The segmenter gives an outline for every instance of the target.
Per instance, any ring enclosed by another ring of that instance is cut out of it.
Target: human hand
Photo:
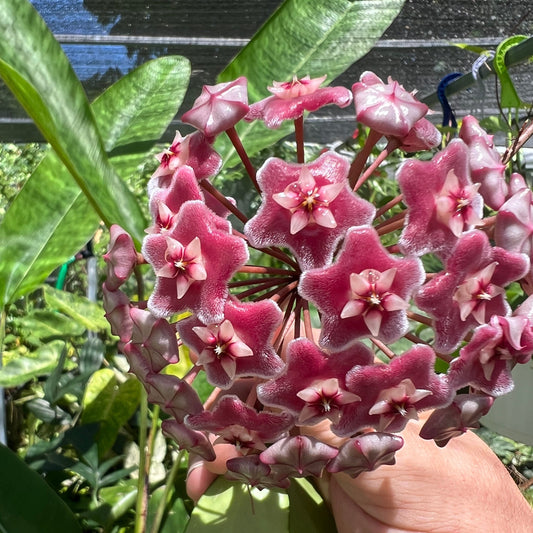
[[[421,439],[417,434],[429,413],[421,413],[419,421],[410,421],[402,434],[405,444],[396,454],[396,464],[392,466],[385,465],[372,472],[366,472],[354,479],[343,473],[333,475],[326,473],[318,482],[323,495],[330,504],[339,533],[405,533],[409,532],[454,533],[466,532],[523,533],[533,532],[533,512],[502,464],[486,444],[471,431],[450,441],[445,448],[438,448],[434,442]],[[326,423],[312,428],[310,434],[333,442],[334,436],[330,433]]]

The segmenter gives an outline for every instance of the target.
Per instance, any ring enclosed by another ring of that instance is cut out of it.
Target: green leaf
[[[181,498],[174,497],[166,506],[166,512],[161,526],[158,530],[159,533],[183,533],[189,519],[189,515]],[[165,492],[164,486],[157,489],[151,493],[148,505],[147,524],[146,531],[152,531],[152,526],[158,507]]]
[[[14,387],[22,385],[34,378],[48,374],[53,371],[57,364],[64,346],[63,342],[57,340],[44,345],[31,354],[31,356],[18,356],[11,360],[0,369],[0,386],[5,387]]]
[[[502,108],[517,108],[523,106],[530,106],[520,99],[506,66],[505,61],[505,57],[509,49],[528,38],[523,35],[516,35],[502,41],[497,48],[493,63],[494,70],[499,79],[501,87],[500,104]]]
[[[71,318],[76,323],[90,331],[108,331],[109,325],[104,315],[104,311],[101,305],[91,301],[85,297],[53,288],[48,285],[44,285],[43,290],[46,302],[53,310],[58,311]]]
[[[66,316],[49,310],[44,309],[42,310],[35,310],[16,320],[17,327],[21,329],[23,333],[27,332],[41,341],[46,342],[56,339],[63,339],[82,335],[85,331],[85,327],[73,321]]]
[[[336,529],[334,519],[328,507],[322,497],[315,489],[311,483],[304,478],[291,479],[291,484],[288,490],[290,502],[290,533],[335,533]]]
[[[80,188],[81,187],[94,209],[106,224],[119,223],[138,240],[142,239],[145,219],[135,198],[115,172],[108,159],[91,110],[82,86],[61,47],[37,12],[28,0],[1,0],[0,5],[0,34],[9,35],[9,39],[0,39],[0,75],[53,148]]]
[[[0,485],[0,532],[5,533],[37,533],[58,532],[81,533],[81,528],[74,515],[68,507],[46,483],[41,476],[34,472],[17,457],[14,453],[4,446],[0,446],[0,463],[2,467],[2,481]]]
[[[113,371],[109,369],[101,369],[94,373],[87,385],[82,403],[83,410],[82,419],[83,424],[99,422],[100,426],[97,437],[99,453],[102,455],[111,448],[118,434],[119,429],[123,426],[134,413],[140,401],[141,385],[135,378],[129,378],[123,383],[119,383]]]
[[[95,520],[106,527],[106,530],[111,530],[111,525],[128,511],[135,505],[137,493],[137,480],[124,480],[113,486],[101,488],[98,495],[101,502],[99,506],[84,514],[84,517]]]
[[[289,533],[289,499],[286,492],[264,489],[260,491],[254,488],[249,491],[245,485],[231,482],[219,477],[208,489],[198,502],[192,513],[186,533],[223,533],[249,530],[255,533]]]
[[[270,95],[267,89],[274,80],[283,81],[292,79],[292,75],[318,77],[327,74],[329,83],[368,52],[401,10],[404,0],[370,0],[365,2],[349,0],[331,0],[327,2],[317,2],[313,0],[286,0],[274,13],[247,45],[218,77],[219,82],[232,80],[240,76],[248,77],[248,90],[251,103]],[[290,125],[266,132],[263,125],[257,121],[249,124],[241,124],[238,130],[249,155],[270,145],[293,130]],[[229,145],[222,136],[218,145],[223,156],[227,159],[230,153]]]
[[[0,264],[0,307],[31,291],[45,279],[53,269],[65,262],[84,246],[94,233],[100,219],[55,153],[50,153],[37,168],[11,205],[0,225],[0,240],[3,260]],[[106,149],[112,151],[110,160],[120,176],[128,176],[146,157],[147,152],[160,137],[178,110],[186,90],[190,73],[190,64],[186,59],[178,56],[171,56],[147,62],[117,82],[100,96],[91,106]]]

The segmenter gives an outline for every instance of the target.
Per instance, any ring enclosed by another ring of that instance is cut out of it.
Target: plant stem
[[[388,143],[386,147],[358,179],[356,183],[353,187],[353,191],[357,191],[363,184],[373,173],[379,166],[390,154],[393,151],[397,148],[399,144],[398,140],[393,138]]]
[[[309,309],[309,304],[307,300],[303,299],[302,300],[303,315],[304,327],[306,337],[314,343],[315,342],[314,338],[310,312]]]
[[[270,278],[264,279],[266,278],[252,278],[240,281],[232,282],[228,283],[228,288],[234,288],[246,286],[251,285],[259,285],[264,283],[268,280],[276,280],[279,284],[290,281],[294,278],[287,276],[285,277],[276,277]]]
[[[0,386],[0,444],[7,445],[5,406],[4,388]],[[0,314],[0,369],[3,364],[3,352],[4,348],[5,332],[7,317],[7,312],[5,307],[3,307]]]
[[[370,341],[379,349],[390,359],[392,360],[396,355],[393,351],[386,346],[383,342],[376,338],[372,337],[370,337]]]
[[[302,165],[305,161],[304,142],[304,130],[303,126],[304,122],[303,115],[294,120],[295,132],[296,143],[297,151],[297,162]]]
[[[141,391],[140,412],[139,443],[139,450],[140,454],[139,463],[139,472],[137,488],[136,515],[134,533],[144,533],[146,529],[146,525],[148,498],[148,477],[146,468],[148,451],[147,448],[147,433],[148,411],[148,403],[146,391],[142,387]]]
[[[167,477],[163,493],[155,514],[151,529],[151,533],[158,533],[166,508],[170,500],[171,491],[173,490],[175,480],[179,471],[182,458],[184,454],[184,450],[180,450],[176,459],[173,463],[170,471]]]
[[[403,200],[403,194],[399,194],[397,197],[391,200],[385,204],[379,209],[377,211],[375,217],[376,219],[380,217],[386,212],[390,209],[395,206]]]
[[[253,184],[257,191],[261,194],[261,191],[258,185],[256,177],[256,171],[251,162],[242,144],[239,136],[235,128],[231,127],[230,129],[226,130],[226,133],[230,139],[238,154]]]
[[[269,274],[278,274],[283,275],[292,274],[296,275],[296,272],[290,271],[289,270],[270,267],[251,265],[245,265],[240,268],[237,272],[242,273],[246,273]]]
[[[349,174],[349,183],[352,188],[355,186],[357,179],[362,172],[367,160],[376,144],[382,136],[381,134],[371,129],[363,147],[357,154],[350,167]]]
[[[219,191],[207,180],[205,179],[200,181],[200,186],[217,200],[233,214],[245,225],[248,220],[248,218]]]

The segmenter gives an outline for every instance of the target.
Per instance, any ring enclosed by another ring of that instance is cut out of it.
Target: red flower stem
[[[378,229],[377,230],[378,235],[381,236],[385,234],[390,233],[394,231],[402,228],[404,224],[404,220],[402,219],[384,226]]]
[[[272,274],[289,275],[296,275],[296,272],[284,269],[270,267],[251,265],[245,265],[240,267],[237,272],[242,273]]]
[[[394,214],[389,218],[381,222],[375,226],[375,229],[378,230],[386,226],[399,220],[403,221],[406,215],[406,211],[402,211],[402,212]]]
[[[293,293],[290,303],[285,310],[284,316],[283,318],[281,327],[279,329],[277,334],[273,340],[273,345],[276,352],[281,355],[280,351],[285,338],[290,328],[294,325],[295,315],[291,308],[293,308],[292,304],[298,295],[294,294]]]
[[[300,337],[301,335],[301,322],[302,302],[302,298],[298,297],[296,304],[294,308],[294,314],[295,318],[294,325],[294,337],[295,339]],[[290,306],[287,308],[290,309]]]
[[[250,279],[232,282],[231,281],[228,285],[229,288],[234,288],[246,286],[251,285],[263,284],[267,280],[264,278],[250,278]],[[279,283],[289,282],[294,278],[290,277],[279,277],[275,278],[267,278],[271,280],[275,280]]]
[[[352,188],[355,186],[357,179],[362,172],[367,160],[376,144],[382,136],[381,134],[371,129],[363,147],[357,154],[350,167],[349,174],[349,183]]]
[[[300,268],[297,262],[288,255],[281,250],[277,248],[269,247],[271,248],[260,248],[261,251],[267,254],[277,258],[299,272]]]
[[[383,342],[373,337],[369,338],[373,344],[385,354],[388,358],[392,360],[396,355],[393,351],[388,348]]]
[[[388,143],[386,147],[365,171],[359,178],[353,188],[354,192],[358,190],[368,178],[370,178],[373,173],[386,158],[398,147],[399,143],[398,139],[392,138]]]
[[[253,407],[257,400],[257,390],[256,386],[252,386],[245,401],[246,405]]]
[[[429,343],[423,340],[417,336],[411,333],[406,333],[404,336],[406,339],[416,344],[422,344],[429,345]]]
[[[205,410],[209,410],[213,405],[217,399],[221,392],[220,388],[216,387],[211,393],[204,403],[203,405]]]
[[[285,286],[285,287],[276,294],[273,295],[270,299],[271,299],[279,305],[281,305],[281,302],[287,297],[289,293],[295,289],[298,285],[298,281],[297,280]]]
[[[407,311],[407,314],[408,318],[429,326],[433,326],[433,323],[431,318],[411,311]]]
[[[403,194],[399,194],[397,197],[391,200],[378,209],[376,213],[375,218],[376,219],[380,217],[390,209],[395,206],[403,200]]]
[[[244,213],[243,213],[234,205],[219,191],[206,179],[199,181],[201,187],[216,199],[233,214],[242,222],[245,224],[248,220],[248,219]]]
[[[259,285],[237,294],[236,296],[241,300],[248,297],[263,291],[269,288],[274,286],[278,287],[274,292],[278,291],[280,286],[286,286],[287,283],[280,282],[276,279],[272,280],[273,279],[265,279],[265,281]],[[260,299],[264,299],[270,297],[266,295],[262,295]],[[270,292],[267,294],[270,295]]]
[[[254,186],[259,193],[262,193],[258,185],[256,177],[256,171],[251,162],[242,144],[239,136],[235,128],[231,126],[226,132],[237,152]]]
[[[186,374],[182,379],[182,380],[187,382],[191,386],[193,382],[199,373],[201,369],[201,366],[194,365]]]
[[[306,337],[311,341],[315,343],[312,324],[311,322],[311,318],[308,301],[302,298],[303,318],[305,333]]]
[[[454,358],[452,355],[448,354],[443,354],[436,352],[436,356],[440,359],[448,363],[452,363],[451,362]]]
[[[305,161],[304,142],[304,130],[303,126],[304,122],[303,115],[294,120],[295,132],[296,143],[297,153],[297,162],[302,165]]]

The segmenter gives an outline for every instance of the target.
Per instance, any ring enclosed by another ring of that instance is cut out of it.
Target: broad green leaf
[[[290,504],[289,514],[290,520],[290,533],[335,533],[336,529],[334,519],[328,507],[323,499],[310,482],[304,478],[291,479],[291,485],[287,491],[289,496]]]
[[[92,519],[105,526],[110,530],[112,525],[117,520],[127,512],[135,505],[137,494],[137,484],[136,480],[124,480],[113,486],[101,488],[98,494],[99,498],[98,506],[83,514],[84,518]]]
[[[31,291],[45,279],[52,270],[68,260],[93,236],[100,219],[79,187],[75,184],[66,168],[53,151],[42,161],[11,205],[0,225],[0,242],[2,257],[0,264],[0,307]],[[161,136],[177,111],[185,93],[190,73],[190,64],[186,59],[178,56],[171,56],[147,62],[117,82],[100,96],[91,106],[106,149],[111,151],[117,147],[116,154],[109,159],[119,174],[124,177],[145,159],[146,153]]]
[[[9,35],[9,39],[0,39],[0,75],[56,152],[78,185],[85,193],[94,209],[106,224],[119,223],[139,241],[142,239],[145,219],[135,198],[115,172],[108,159],[91,110],[84,91],[61,47],[37,12],[28,0],[0,0],[0,35]]]
[[[35,533],[56,532],[81,533],[81,528],[74,515],[63,501],[47,484],[40,475],[33,471],[11,451],[4,446],[0,446],[0,463],[2,467],[2,481],[0,485],[0,532],[5,533]]]
[[[75,322],[65,315],[49,310],[44,309],[40,310],[35,310],[20,318],[16,319],[17,327],[21,329],[23,334],[29,334],[43,342],[47,342],[56,339],[63,339],[82,335],[85,331],[85,327]]]
[[[83,424],[99,422],[100,426],[97,438],[99,451],[102,456],[113,445],[119,430],[135,412],[139,403],[141,390],[141,384],[134,378],[129,378],[123,383],[119,383],[113,371],[109,369],[101,369],[94,373],[87,385],[82,403],[83,411],[81,420]]]
[[[7,387],[14,387],[19,386],[36,377],[48,374],[53,371],[57,364],[64,346],[63,342],[57,340],[44,345],[28,356],[18,356],[11,360],[0,369],[0,386]]]
[[[522,106],[529,106],[529,104],[522,102],[517,92],[505,63],[505,57],[510,48],[511,48],[528,38],[524,35],[515,35],[503,41],[498,45],[494,59],[493,64],[494,69],[499,79],[501,87],[500,104],[502,108],[518,108]]]
[[[159,533],[183,533],[189,519],[189,515],[181,498],[174,497],[166,505],[166,512],[161,526],[158,530]],[[166,488],[164,486],[157,489],[151,493],[148,504],[147,525],[146,530],[151,532],[157,509],[160,504]]]
[[[228,481],[220,476],[208,489],[198,502],[191,515],[186,533],[225,533],[249,530],[255,533],[289,533],[289,500],[287,492],[264,489],[260,491],[254,488],[249,491],[245,485]]]
[[[241,76],[247,76],[250,101],[255,102],[269,95],[267,88],[274,80],[281,81],[291,80],[294,74],[301,77],[309,75],[313,78],[327,74],[329,83],[368,52],[401,10],[404,0],[371,0],[367,1],[339,0],[320,2],[313,0],[286,0],[274,13],[247,45],[219,76],[218,81],[229,81]],[[264,126],[256,122],[240,126],[239,132],[247,151],[253,153],[272,144],[292,130],[290,125],[272,131],[266,135]],[[221,146],[223,156],[227,159],[229,152],[229,142]]]
[[[85,297],[53,288],[47,285],[43,286],[44,294],[47,303],[52,310],[59,311],[71,318],[76,323],[91,331],[107,331],[109,328],[109,324],[105,318],[103,308],[98,304],[89,300]]]

